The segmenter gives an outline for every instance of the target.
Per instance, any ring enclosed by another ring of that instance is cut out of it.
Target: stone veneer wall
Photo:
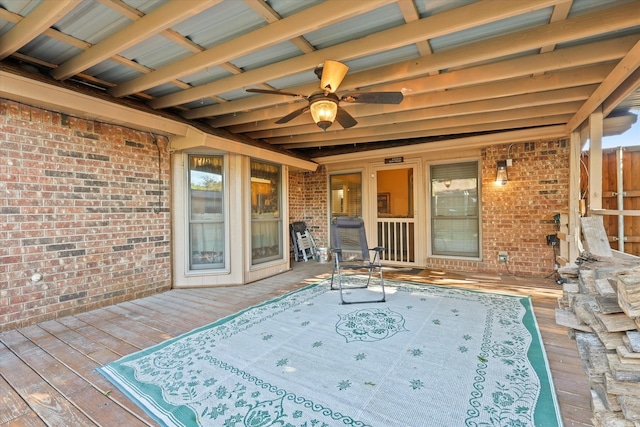
[[[158,138],[159,150],[152,135],[123,127],[85,120],[0,99],[0,330],[6,330],[164,291],[171,287],[169,188],[169,157],[165,149],[166,139]],[[35,273],[42,275],[42,281],[31,280]]]
[[[482,261],[450,258],[428,258],[419,266],[457,271],[478,272],[543,277],[554,273],[554,249],[546,244],[546,235],[556,233],[554,215],[568,208],[569,194],[569,146],[566,140],[550,140],[490,146],[482,149]],[[290,204],[290,220],[305,220],[312,228],[313,236],[319,246],[328,243],[327,218],[327,171],[322,167],[313,173],[293,173],[290,177],[291,195],[297,202]],[[507,159],[507,152],[513,163],[508,169],[509,182],[503,186],[495,185],[496,161]],[[505,251],[510,255],[507,264],[498,261],[498,251]]]

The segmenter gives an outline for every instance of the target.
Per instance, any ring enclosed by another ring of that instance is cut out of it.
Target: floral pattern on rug
[[[98,369],[163,425],[193,425],[266,427],[391,426],[421,425],[514,426],[561,425],[546,363],[528,298],[524,298],[437,286],[388,281],[388,302],[362,308],[338,304],[339,296],[324,283],[308,287],[236,314]],[[363,292],[376,292],[374,287]]]
[[[401,314],[394,312],[388,309],[364,309],[355,311],[345,315],[340,315],[340,319],[336,326],[336,332],[345,338],[347,342],[356,341],[372,342],[389,338],[401,331],[407,331],[404,327],[404,319]]]

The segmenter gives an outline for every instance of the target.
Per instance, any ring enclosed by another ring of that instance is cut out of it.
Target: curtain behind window
[[[251,205],[252,209],[251,226],[252,265],[253,265],[283,258],[282,226],[281,181],[281,166],[251,160]]]
[[[224,268],[225,262],[224,184],[223,177],[223,156],[211,156],[189,155],[188,181],[189,189],[189,270],[215,269]]]

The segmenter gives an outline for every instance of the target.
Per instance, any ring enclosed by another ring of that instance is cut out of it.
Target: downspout
[[[625,194],[623,188],[623,147],[618,147],[616,151],[616,159],[617,181],[617,209],[621,211],[624,210],[624,196]],[[618,222],[618,250],[624,253],[624,243],[625,239],[624,232],[624,215],[621,214],[617,216]]]

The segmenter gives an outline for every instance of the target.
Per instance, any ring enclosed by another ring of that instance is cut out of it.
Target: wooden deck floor
[[[292,271],[242,287],[173,290],[165,293],[27,327],[0,333],[0,426],[133,426],[156,425],[150,418],[94,369],[99,366],[216,320],[220,318],[305,285],[329,274],[330,264],[309,263],[294,263]],[[553,280],[530,279],[507,276],[464,275],[425,270],[418,275],[398,273],[393,274],[401,279],[519,294],[531,295],[551,369],[565,427],[592,426],[590,390],[574,342],[569,339],[566,329],[555,324],[554,310],[562,290]]]

